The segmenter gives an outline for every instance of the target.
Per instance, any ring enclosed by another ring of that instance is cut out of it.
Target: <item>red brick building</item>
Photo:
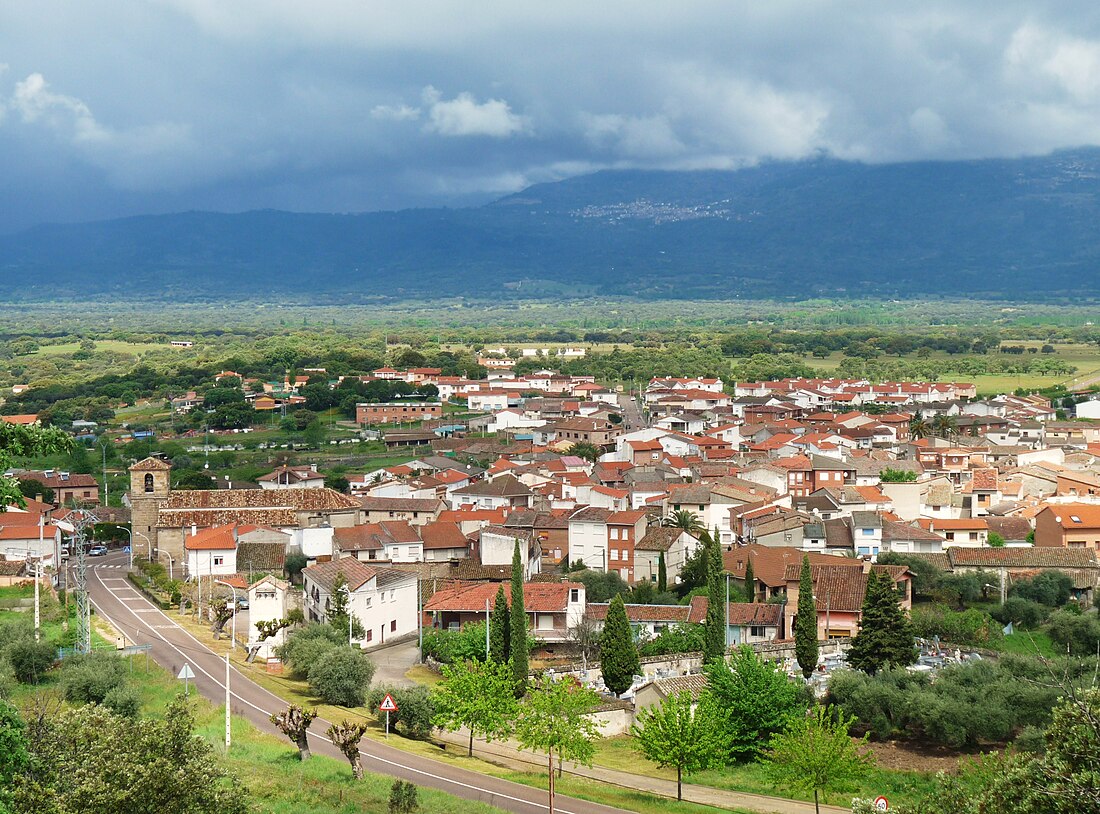
[[[358,403],[356,410],[356,420],[358,424],[375,424],[408,423],[440,418],[442,414],[442,404],[438,402],[409,402],[369,403]]]

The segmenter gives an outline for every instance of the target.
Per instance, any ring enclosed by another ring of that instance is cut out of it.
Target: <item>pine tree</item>
[[[725,622],[725,595],[722,580],[722,559],[717,534],[713,537],[707,537],[704,542],[707,553],[707,571],[708,605],[705,621],[704,662],[723,657],[725,653],[727,633]]]
[[[917,655],[914,645],[914,636],[911,624],[900,602],[893,581],[888,573],[872,570],[868,576],[859,633],[853,638],[847,657],[849,666],[873,675],[882,669],[909,666],[916,661]]]
[[[528,663],[527,620],[525,611],[523,570],[520,554],[520,543],[517,538],[514,548],[511,581],[511,601],[509,627],[509,652],[516,688],[517,698],[525,694],[529,667]]]
[[[751,558],[750,556],[746,561],[745,576],[745,592],[747,601],[751,603],[755,601],[756,596],[755,579]]]
[[[804,555],[801,569],[796,619],[794,623],[795,655],[805,678],[808,679],[816,668],[819,650],[818,637],[818,623],[816,605],[813,594],[812,572],[808,556]]]
[[[633,640],[633,636],[621,595],[616,595],[610,603],[600,640],[600,657],[601,671],[606,687],[616,695],[620,695],[630,687],[633,681],[633,676],[639,674],[641,669],[638,653]]]
[[[657,582],[658,592],[663,593],[667,591],[667,567],[664,552],[660,552],[658,560],[658,577]]]
[[[508,663],[510,654],[510,613],[505,592],[502,583],[498,589],[490,619],[490,659],[496,663]]]

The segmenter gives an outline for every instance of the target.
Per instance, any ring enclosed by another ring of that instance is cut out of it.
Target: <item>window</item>
[[[579,602],[579,589],[570,589],[569,601],[572,603],[576,603]]]
[[[750,626],[750,636],[753,637],[762,638],[766,636],[766,627],[762,626]]]
[[[615,540],[619,540],[619,529],[614,527],[610,529],[610,539]]]
[[[365,600],[365,607],[370,608],[372,604],[372,597],[367,596]]]
[[[224,557],[213,557],[213,563],[216,567],[224,564]]]
[[[867,536],[874,536],[874,528],[861,528],[861,535],[866,537]]]
[[[371,642],[373,637],[373,631],[369,629],[366,632],[365,642]]]
[[[618,550],[616,549],[610,549],[610,559],[613,560],[617,560],[618,558]]]
[[[154,479],[152,473],[147,473],[144,477],[144,490],[147,494],[154,491]]]
[[[391,620],[390,627],[391,632],[395,632],[397,629],[397,620]]]

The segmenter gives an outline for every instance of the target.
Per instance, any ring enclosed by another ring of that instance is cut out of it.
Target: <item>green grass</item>
[[[858,784],[847,790],[823,795],[822,802],[841,806],[849,804],[853,796],[873,798],[881,794],[900,803],[914,803],[933,789],[933,774],[927,773],[902,771],[876,767]],[[748,763],[697,773],[684,779],[686,783],[739,792],[812,800],[812,796],[778,788],[760,763]],[[658,767],[632,748],[633,739],[628,736],[618,736],[601,740],[597,748],[596,765],[641,775],[675,781],[674,769]]]
[[[107,352],[130,355],[137,355],[148,351],[169,349],[176,350],[187,350],[185,349],[173,349],[168,344],[154,343],[136,343],[114,340],[95,340],[95,349],[92,353]],[[42,346],[36,353],[43,356],[55,356],[74,353],[80,350],[80,342],[71,342],[60,344]]]
[[[1044,630],[1040,629],[1031,631],[1020,631],[1004,637],[1001,641],[996,644],[997,649],[1005,653],[1025,655],[1037,655],[1048,658],[1064,654]]]

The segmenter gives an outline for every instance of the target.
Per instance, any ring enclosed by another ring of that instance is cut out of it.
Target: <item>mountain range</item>
[[[872,165],[824,158],[795,162],[772,162],[733,171],[606,171],[532,187],[480,207],[338,214],[255,211],[238,214],[191,212],[75,224],[44,225],[0,238],[0,271],[9,281],[9,298],[42,299],[70,296],[158,300],[269,299],[326,302],[461,296],[480,299],[631,295],[638,298],[869,297],[932,296],[1017,299],[1090,298],[1100,295],[1100,149],[1083,149],[1027,158]]]

